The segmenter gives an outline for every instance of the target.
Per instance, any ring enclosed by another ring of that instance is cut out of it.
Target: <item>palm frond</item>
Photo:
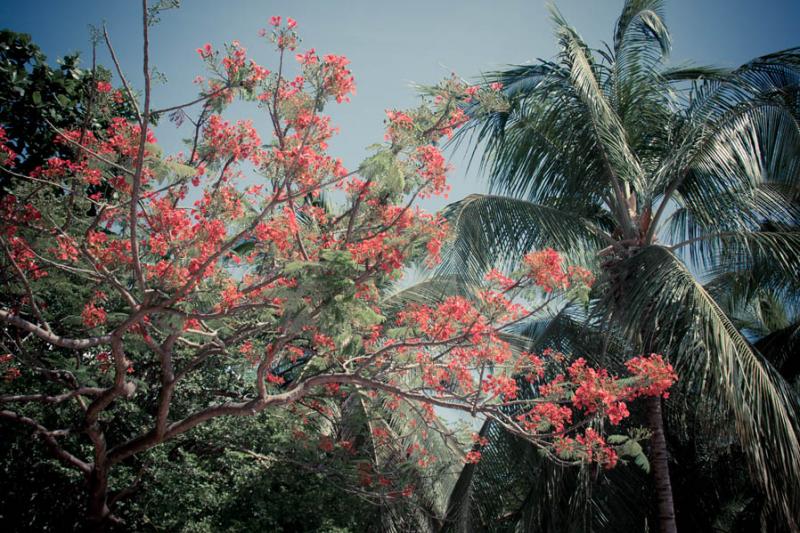
[[[401,309],[411,303],[425,304],[430,305],[441,302],[445,297],[453,295],[471,296],[473,292],[472,288],[459,277],[453,276],[428,276],[426,272],[421,279],[411,284],[406,284],[401,281],[386,288],[381,296],[382,308],[391,313]]]
[[[713,80],[721,81],[730,76],[733,71],[731,69],[714,66],[685,64],[662,68],[660,72],[661,78],[668,82],[677,82]]]
[[[796,466],[800,461],[797,420],[797,399],[786,382],[769,363],[737,330],[716,302],[672,252],[659,246],[650,246],[620,265],[607,281],[606,304],[612,319],[632,337],[642,336],[645,346],[664,351],[674,363],[681,379],[680,386],[703,391],[717,399],[721,412],[732,414],[740,443],[748,458],[751,475],[764,489],[772,503],[790,516],[799,508],[800,480]],[[625,290],[624,300],[619,300],[621,290]]]
[[[676,191],[675,200],[690,212],[695,222],[718,231],[724,229],[754,229],[763,219],[777,215],[784,220],[793,216],[787,208],[786,196],[777,188],[764,187],[769,182],[796,184],[797,174],[784,174],[781,170],[796,167],[797,163],[776,163],[776,159],[791,159],[800,149],[800,127],[785,108],[770,102],[751,102],[719,117],[718,122],[686,121],[674,135],[684,140],[663,162],[654,179],[659,190]],[[759,134],[763,130],[769,130],[771,135]]]
[[[598,147],[602,151],[607,173],[606,178],[611,180],[620,179],[635,186],[638,191],[643,189],[643,172],[639,161],[629,145],[626,133],[618,116],[610,105],[602,89],[594,71],[591,56],[587,47],[573,28],[569,26],[557,10],[553,10],[553,19],[556,25],[556,32],[561,44],[565,61],[570,69],[570,79],[576,95],[584,106],[592,125]]]
[[[663,21],[664,15],[664,2],[660,0],[626,0],[621,14],[617,21],[614,36],[614,50],[617,57],[625,53],[627,49],[656,48],[659,54],[659,58],[669,53],[671,45],[671,39],[668,31]]]
[[[503,196],[473,194],[451,205],[444,211],[454,237],[445,249],[439,273],[460,278],[473,283],[480,283],[484,274],[494,266],[503,267],[513,263],[530,250],[549,246],[572,254],[574,260],[604,245],[603,237],[609,238],[606,233],[589,219],[560,209]]]
[[[769,269],[773,280],[783,279],[786,286],[796,285],[797,274],[800,270],[800,231],[737,231],[710,233],[677,243],[669,248],[683,252],[688,248],[695,267],[703,267],[706,274],[717,275],[730,271],[751,273],[755,269],[760,267]]]
[[[663,97],[663,92],[659,86],[658,68],[669,53],[671,46],[670,34],[663,20],[664,7],[662,0],[627,0],[615,28],[613,55],[614,89],[617,99],[617,110],[623,117],[625,108],[645,109],[649,106],[633,105],[627,102],[639,100],[645,97]],[[645,117],[637,116],[635,120],[642,121]],[[626,128],[629,134],[632,129]]]

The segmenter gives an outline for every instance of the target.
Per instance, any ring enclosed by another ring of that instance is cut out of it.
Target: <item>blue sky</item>
[[[350,58],[359,91],[350,104],[327,108],[342,132],[331,144],[331,153],[344,159],[346,166],[353,168],[364,158],[366,146],[382,140],[384,109],[413,106],[416,100],[413,83],[431,84],[453,72],[470,79],[507,64],[517,64],[554,56],[555,44],[545,0],[406,0],[400,1],[358,0],[232,0],[226,1],[184,0],[180,9],[163,13],[161,22],[152,30],[151,62],[169,81],[154,88],[155,108],[188,101],[194,94],[193,78],[204,71],[195,49],[207,42],[219,48],[225,42],[238,38],[258,62],[271,69],[276,57],[268,44],[256,36],[272,14],[297,18],[302,39],[301,49],[315,47],[319,52],[343,54]],[[666,3],[666,19],[674,40],[671,61],[734,66],[756,56],[799,44],[800,0],[673,0]],[[12,1],[2,0],[0,4],[0,26],[31,34],[51,61],[69,52],[82,51],[87,65],[90,59],[88,26],[106,23],[128,79],[135,85],[141,85],[141,17],[137,0]],[[623,0],[563,0],[555,2],[566,18],[592,46],[609,40]],[[462,153],[454,154],[451,201],[484,188],[475,167],[468,170]],[[165,120],[156,132],[160,142],[169,151],[180,149],[182,133]],[[235,108],[233,118],[252,117],[264,135],[267,131],[265,118],[254,108]],[[101,49],[99,62],[111,66],[109,55]],[[443,201],[432,201],[427,208],[440,208]]]

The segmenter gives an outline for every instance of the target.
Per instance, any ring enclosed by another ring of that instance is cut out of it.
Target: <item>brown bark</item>
[[[94,462],[90,471],[87,476],[88,491],[87,516],[90,531],[104,531],[111,514],[108,504],[108,481],[109,467],[107,457],[107,446],[105,436],[97,425],[87,428],[87,433],[94,446]]]
[[[89,497],[87,507],[87,517],[89,524],[89,529],[93,531],[102,531],[107,527],[110,516],[110,510],[108,506],[108,475],[107,466],[95,466],[89,474],[88,479],[88,486]]]
[[[653,433],[650,440],[651,456],[651,462],[657,498],[659,531],[663,533],[677,533],[672,489],[669,473],[668,458],[660,396],[647,399],[647,409],[650,428]]]

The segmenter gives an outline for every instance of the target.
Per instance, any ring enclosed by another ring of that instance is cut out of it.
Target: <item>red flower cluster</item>
[[[615,425],[629,415],[626,404],[621,400],[623,389],[616,381],[610,377],[605,369],[596,370],[586,366],[586,361],[582,358],[578,358],[569,368],[569,374],[572,381],[578,385],[574,393],[573,404],[576,408],[583,409],[589,414],[603,410],[611,423]]]
[[[647,357],[641,356],[633,358],[626,362],[626,366],[633,376],[635,376],[643,380],[644,384],[630,392],[630,397],[643,396],[661,396],[667,399],[669,395],[668,390],[677,379],[677,375],[674,371],[672,365],[663,360],[662,356],[658,354],[651,354]]]
[[[427,185],[420,194],[422,198],[433,195],[447,195],[451,188],[446,181],[446,174],[449,169],[442,154],[439,149],[432,145],[425,145],[417,148],[414,159],[419,165],[418,171],[421,177]]]
[[[507,291],[513,287],[516,283],[518,282],[504,275],[496,269],[492,269],[485,275],[485,280],[491,284],[497,286],[504,291]]]
[[[86,185],[100,185],[102,180],[102,172],[97,168],[91,168],[86,160],[77,162],[56,157],[47,160],[44,166],[37,167],[30,173],[34,177],[51,180],[55,182],[74,176],[79,177]]]
[[[354,78],[351,72],[347,67],[350,62],[346,57],[329,54],[324,56],[322,66],[322,74],[324,79],[323,86],[327,94],[331,95],[339,103],[351,101],[348,95],[355,95],[356,91]]]
[[[197,48],[197,52],[203,59],[207,59],[211,58],[214,54],[211,43],[207,43],[201,48]]]
[[[6,130],[0,125],[0,166],[12,168],[15,166],[15,162],[17,155],[7,144],[8,140]]]
[[[17,366],[13,362],[14,357],[10,353],[8,354],[0,355],[0,368],[3,372],[3,380],[6,382],[10,382],[20,377],[21,376],[21,372]]]
[[[551,292],[554,290],[567,288],[569,284],[569,279],[563,267],[563,260],[559,253],[551,248],[547,248],[542,250],[529,253],[523,259],[523,263],[529,270],[528,274],[533,280],[535,284],[541,287],[547,292]]]
[[[39,264],[36,258],[36,254],[26,240],[19,235],[20,228],[28,225],[37,223],[42,217],[40,212],[36,207],[29,203],[23,205],[19,203],[16,196],[9,194],[0,199],[0,220],[2,224],[0,228],[0,236],[6,239],[10,250],[9,260],[21,271],[32,279],[36,280],[46,276],[47,272]]]
[[[86,304],[81,314],[82,320],[85,326],[89,328],[93,328],[105,323],[107,319],[107,315],[104,309],[98,306],[93,302],[91,302]]]
[[[112,119],[111,124],[106,131],[102,141],[98,147],[98,151],[103,154],[110,155],[117,155],[124,158],[134,159],[137,154],[141,137],[141,127],[137,124],[129,122],[122,118],[117,117]],[[146,143],[154,145],[157,141],[152,131],[148,129],[146,136]],[[70,138],[74,141],[80,138],[80,132],[74,131],[68,134]],[[150,154],[146,151],[146,155]]]
[[[241,161],[249,158],[256,164],[260,163],[261,155],[260,151],[261,139],[250,121],[237,121],[234,126],[217,115],[211,115],[203,132],[206,149],[208,153],[207,158],[214,160],[226,160]]]
[[[618,455],[616,451],[607,445],[605,439],[592,428],[587,428],[582,435],[578,435],[574,441],[579,447],[575,450],[578,456],[583,460],[590,463],[593,462],[602,465],[607,469],[613,468],[616,464],[618,460]],[[565,441],[570,439],[565,437]]]
[[[567,424],[572,423],[572,409],[564,405],[560,405],[550,402],[538,403],[529,411],[516,417],[526,431],[534,434],[549,431],[558,434],[563,433]]]
[[[570,286],[580,285],[581,286],[590,287],[594,284],[595,278],[592,272],[582,267],[572,265],[567,268],[567,274]]]
[[[512,377],[505,375],[489,375],[483,380],[482,387],[483,392],[490,394],[495,397],[501,396],[504,400],[512,400],[516,398],[518,391],[516,380]]]
[[[469,335],[474,343],[481,343],[484,334],[488,333],[486,320],[480,313],[466,298],[459,296],[449,296],[439,305],[435,309],[425,305],[415,305],[398,314],[398,322],[416,328],[428,337],[438,341],[445,340],[460,334]]]
[[[393,142],[397,140],[402,132],[407,132],[413,129],[414,125],[413,119],[405,113],[400,111],[386,110],[386,113],[388,124],[384,138],[385,140]]]
[[[588,428],[583,434],[573,438],[567,434],[577,411],[586,416],[603,416],[615,425],[630,415],[624,401],[643,396],[656,396],[665,394],[676,378],[671,366],[659,354],[652,354],[648,357],[635,357],[626,363],[634,379],[633,386],[617,378],[611,377],[605,369],[596,370],[587,366],[586,361],[582,358],[575,360],[568,369],[567,376],[560,374],[547,383],[539,385],[541,399],[528,411],[517,415],[516,419],[525,431],[534,434],[549,432],[558,436],[554,443],[555,451],[563,457],[577,457],[588,462],[595,462],[611,468],[617,463],[617,454],[594,429]]]
[[[465,455],[464,462],[468,464],[475,464],[479,462],[482,456],[481,452],[477,450],[471,450]]]

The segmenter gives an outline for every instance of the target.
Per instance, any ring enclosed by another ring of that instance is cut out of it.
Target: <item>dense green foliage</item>
[[[243,426],[224,421],[147,454],[139,468],[126,468],[115,481],[118,486],[126,486],[138,478],[137,490],[120,503],[120,515],[125,521],[124,530],[141,531],[229,532],[262,531],[321,531],[334,532],[374,530],[380,525],[380,507],[344,490],[353,481],[332,470],[335,465],[318,456],[313,464],[307,451],[256,461],[250,454],[236,450],[274,450],[277,446],[285,450],[292,436],[265,416],[254,425]],[[68,494],[81,493],[83,480],[73,471],[61,467],[39,446],[30,447],[27,441],[5,430],[1,453],[3,474],[0,523],[6,531],[61,531],[82,529],[82,510]]]

